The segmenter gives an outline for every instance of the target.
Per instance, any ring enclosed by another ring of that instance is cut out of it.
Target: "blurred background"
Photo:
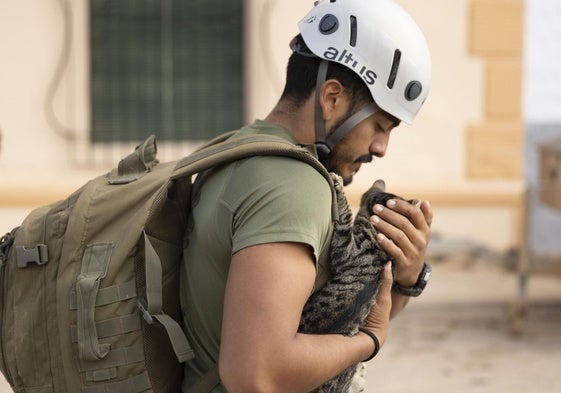
[[[561,363],[561,114],[561,2],[557,0],[396,0],[414,17],[424,31],[433,56],[433,82],[430,95],[413,126],[402,125],[393,134],[387,157],[363,168],[346,192],[355,205],[364,189],[376,179],[384,178],[390,191],[409,197],[431,200],[435,213],[429,256],[436,271],[427,295],[414,302],[407,313],[398,319],[385,356],[369,366],[369,391],[407,392],[424,391],[561,392],[558,370]],[[267,115],[282,92],[289,40],[297,33],[296,24],[313,5],[313,1],[281,0],[0,0],[0,232],[18,225],[32,208],[61,199],[92,177],[109,170],[138,143],[153,132],[158,138],[160,160],[170,160],[189,154],[201,141]],[[472,359],[454,355],[454,351],[476,353]],[[517,368],[532,362],[540,367],[525,367],[525,374]],[[488,343],[501,343],[494,353]],[[474,351],[474,341],[485,347]]]

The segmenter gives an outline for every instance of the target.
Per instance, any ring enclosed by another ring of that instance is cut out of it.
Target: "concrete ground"
[[[367,365],[367,393],[468,393],[561,393],[561,275],[531,275],[528,284],[528,308],[521,335],[512,335],[510,322],[513,304],[517,298],[518,274],[486,261],[474,259],[460,259],[434,262],[431,282],[421,297],[413,300],[406,310],[394,320],[389,339],[378,356]],[[0,393],[11,392],[8,386],[3,380],[0,384]]]
[[[533,393],[561,393],[561,274],[551,275],[532,274],[529,278],[527,295],[528,305],[520,334],[515,335],[512,328],[517,325],[512,323],[513,307],[518,297],[518,274],[480,260],[459,260],[433,263],[434,273],[430,285],[421,297],[412,301],[408,307],[393,322],[388,341],[381,351],[379,357],[367,364],[367,392],[402,393],[420,392]]]

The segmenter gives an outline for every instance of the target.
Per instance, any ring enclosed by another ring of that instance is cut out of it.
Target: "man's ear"
[[[329,79],[324,82],[320,90],[320,104],[322,108],[324,121],[328,122],[329,121],[339,117],[346,113],[350,99],[346,90],[338,80],[334,79]]]

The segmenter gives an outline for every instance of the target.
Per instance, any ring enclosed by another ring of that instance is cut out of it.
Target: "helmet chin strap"
[[[353,128],[361,122],[374,114],[380,110],[379,106],[374,102],[369,104],[348,118],[328,136],[326,132],[322,109],[320,103],[320,98],[321,88],[326,79],[327,75],[328,61],[321,60],[318,71],[316,84],[315,105],[315,111],[314,115],[316,140],[315,145],[320,161],[325,160],[332,152],[337,143]]]
[[[331,153],[332,147],[329,146],[327,142],[327,136],[325,128],[325,124],[323,118],[323,112],[320,103],[321,88],[327,77],[328,62],[324,60],[321,60],[319,65],[316,83],[315,106],[315,128],[316,140],[315,144],[319,159],[322,160],[326,158]]]

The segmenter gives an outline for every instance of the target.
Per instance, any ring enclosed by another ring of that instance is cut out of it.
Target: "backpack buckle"
[[[38,265],[45,265],[48,261],[48,249],[47,245],[43,244],[39,244],[34,247],[29,249],[23,246],[16,246],[16,252],[17,268],[27,268],[29,263],[34,262]]]
[[[143,303],[139,298],[137,301],[137,305],[145,321],[150,325],[151,325],[154,323],[154,319]]]

